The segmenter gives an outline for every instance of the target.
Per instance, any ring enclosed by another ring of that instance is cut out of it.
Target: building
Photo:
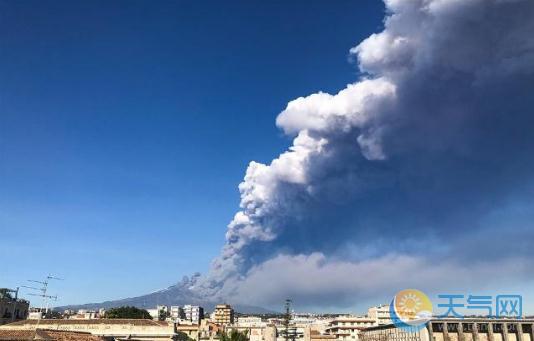
[[[38,319],[42,319],[44,316],[44,312],[42,312],[39,310],[30,310],[27,318],[30,319],[34,320]]]
[[[214,316],[214,322],[221,325],[230,325],[234,323],[234,311],[230,305],[226,304],[220,304],[215,307]]]
[[[392,321],[390,317],[389,306],[389,305],[384,304],[379,306],[369,307],[367,316],[371,319],[375,320],[376,324],[379,325],[387,325],[392,323]]]
[[[84,312],[79,314],[69,315],[68,316],[69,319],[95,319],[100,318],[99,313],[95,311],[85,310],[84,311]]]
[[[236,326],[241,327],[262,327],[267,325],[267,323],[262,321],[262,317],[250,316],[241,316],[235,318],[235,322]]]
[[[18,296],[18,290],[13,290],[5,288],[0,288],[0,325],[26,319],[28,317],[29,307],[29,303],[27,300],[19,299]]]
[[[162,317],[167,317],[169,313],[169,309],[168,306],[164,305],[157,305],[156,308],[152,309],[147,309],[148,314],[149,313],[153,320],[159,320],[161,316]]]
[[[184,305],[183,310],[185,320],[189,321],[194,324],[199,324],[201,320],[204,316],[204,311],[203,307],[192,305]]]
[[[309,326],[305,329],[304,334],[304,341],[336,341],[337,339],[336,335],[324,334],[319,331],[311,326]]]
[[[377,325],[376,320],[366,317],[362,317],[342,316],[338,317],[331,321],[329,326],[326,330],[326,334],[334,335],[338,341],[354,341],[358,340],[358,336],[361,331],[369,327]]]
[[[104,318],[105,317],[106,309],[102,308],[101,307],[98,311],[98,315],[100,318]]]
[[[246,333],[248,337],[249,341],[276,341],[277,332],[276,327],[272,325],[258,326],[251,326],[247,327],[234,325],[236,326],[230,326],[226,327],[226,332],[231,332],[232,330],[236,330],[242,333]]]
[[[199,326],[199,336],[197,340],[202,341],[214,340],[219,339],[220,335],[223,331],[222,327],[206,319],[202,319]]]
[[[176,333],[177,332],[184,333],[190,338],[194,340],[199,340],[200,329],[199,325],[193,324],[189,324],[183,325],[179,324],[175,324]]]
[[[382,325],[368,328],[360,333],[360,341],[534,341],[534,319],[506,319],[472,318],[454,319],[456,318],[433,319],[428,322],[426,327],[419,330],[409,331],[399,328],[392,324],[388,325]]]
[[[0,327],[0,332],[5,334],[5,331],[33,331],[50,330],[68,332],[80,332],[103,338],[107,340],[135,340],[146,341],[175,340],[178,338],[177,327],[174,323],[169,323],[165,321],[157,321],[145,319],[82,319],[78,320],[74,319],[43,319],[39,320],[24,320],[8,324]],[[196,339],[197,335],[190,325],[188,330],[182,330],[191,337]]]
[[[50,330],[45,330],[40,329],[36,330],[0,330],[0,340],[13,341],[41,340],[60,341],[107,341],[106,338],[95,336],[89,333],[83,332],[56,331]]]
[[[175,321],[182,319],[185,319],[185,316],[183,308],[179,306],[171,306],[170,309],[170,317]]]

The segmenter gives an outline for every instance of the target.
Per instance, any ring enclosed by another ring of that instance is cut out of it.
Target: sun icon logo
[[[414,314],[419,311],[419,310],[422,305],[421,299],[416,295],[410,292],[405,294],[401,297],[399,302],[399,306],[403,312],[407,312],[405,313],[410,314],[416,315]]]
[[[390,315],[394,324],[402,328],[409,328],[413,330],[414,327],[424,327],[426,323],[432,317],[432,304],[427,295],[420,291],[415,289],[406,289],[397,293],[391,303],[390,308]]]

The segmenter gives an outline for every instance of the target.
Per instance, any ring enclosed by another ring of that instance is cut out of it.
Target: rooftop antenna
[[[42,298],[41,305],[39,311],[41,316],[38,321],[38,325],[42,317],[43,309],[45,309],[45,318],[48,313],[49,300],[57,301],[57,295],[53,296],[47,294],[48,287],[50,280],[63,280],[62,278],[56,277],[49,274],[44,281],[32,280],[28,280],[29,282],[41,284],[41,287],[39,288],[28,286],[21,286],[33,290],[40,291],[40,294],[29,294],[29,295],[41,297]]]

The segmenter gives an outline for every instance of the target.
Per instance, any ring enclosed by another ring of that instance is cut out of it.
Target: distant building
[[[203,307],[192,305],[184,305],[183,310],[185,320],[192,322],[194,324],[199,324],[204,315],[204,311]]]
[[[171,306],[170,309],[170,316],[173,320],[177,321],[175,320],[185,319],[185,316],[183,308],[179,306]]]
[[[358,336],[361,331],[369,327],[377,325],[376,320],[366,317],[360,317],[342,316],[336,318],[330,322],[330,326],[326,329],[326,333],[334,336],[340,341],[353,341],[358,340]]]
[[[65,316],[74,315],[75,313],[75,311],[71,309],[66,309],[65,311],[64,309],[63,315]]]
[[[30,310],[30,311],[27,318],[33,320],[42,319],[44,316],[44,312],[42,312],[39,310]]]
[[[190,338],[194,340],[199,340],[199,333],[200,333],[199,329],[200,329],[199,325],[189,324],[191,325],[183,325],[175,323],[174,325],[175,327],[176,332],[184,333]]]
[[[376,306],[368,308],[368,312],[367,316],[371,319],[375,320],[376,325],[385,325],[393,323],[390,317],[389,306],[390,305],[383,305]]]
[[[0,325],[26,319],[28,316],[29,306],[29,302],[25,300],[18,298],[18,290],[13,290],[5,288],[0,288]]]
[[[84,310],[83,313],[73,314],[75,315],[71,315],[65,316],[69,319],[94,319],[99,318],[99,314],[96,311]]]
[[[105,317],[106,309],[102,308],[101,307],[98,311],[98,314],[99,318],[103,318]]]
[[[337,341],[337,337],[335,335],[325,334],[320,333],[320,332],[311,326],[309,326],[305,328],[304,335],[304,341]]]
[[[156,308],[152,309],[146,309],[146,310],[149,314],[153,320],[159,320],[159,310]]]
[[[169,312],[169,310],[168,306],[164,305],[157,305],[155,309],[147,309],[148,314],[149,313],[153,320],[159,320],[161,315],[167,316]]]
[[[368,328],[360,333],[360,341],[451,341],[455,340],[476,341],[530,341],[534,340],[534,319],[483,318],[464,318],[460,319],[450,318],[434,318],[428,322],[424,328],[409,331],[399,328],[392,324],[388,325],[382,325]]]
[[[231,332],[232,330],[236,330],[243,333],[243,332],[247,334],[249,341],[276,341],[277,331],[275,326],[271,325],[267,325],[254,327],[255,326],[247,327],[233,325],[235,326],[228,326],[225,328],[227,332]]]
[[[218,339],[220,334],[223,330],[224,329],[220,326],[206,319],[202,319],[199,326],[199,331],[198,340],[201,341],[213,340]]]
[[[262,317],[250,316],[241,316],[235,318],[235,323],[237,327],[263,327],[267,325],[267,323],[262,321]]]
[[[234,323],[234,311],[230,305],[226,304],[220,304],[215,307],[214,316],[214,322],[221,325],[229,325]]]

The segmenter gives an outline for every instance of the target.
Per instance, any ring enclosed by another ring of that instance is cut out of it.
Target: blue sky
[[[357,66],[349,60],[349,48],[381,28],[385,8],[380,1],[316,1],[86,1],[78,2],[0,1],[0,193],[0,257],[5,260],[0,270],[0,286],[14,287],[27,284],[26,279],[41,279],[50,272],[67,280],[53,285],[50,293],[59,293],[59,304],[81,303],[138,295],[167,286],[196,271],[206,272],[224,243],[226,226],[239,206],[238,185],[250,160],[269,162],[292,143],[273,123],[291,99],[319,91],[335,92],[357,78]]]

